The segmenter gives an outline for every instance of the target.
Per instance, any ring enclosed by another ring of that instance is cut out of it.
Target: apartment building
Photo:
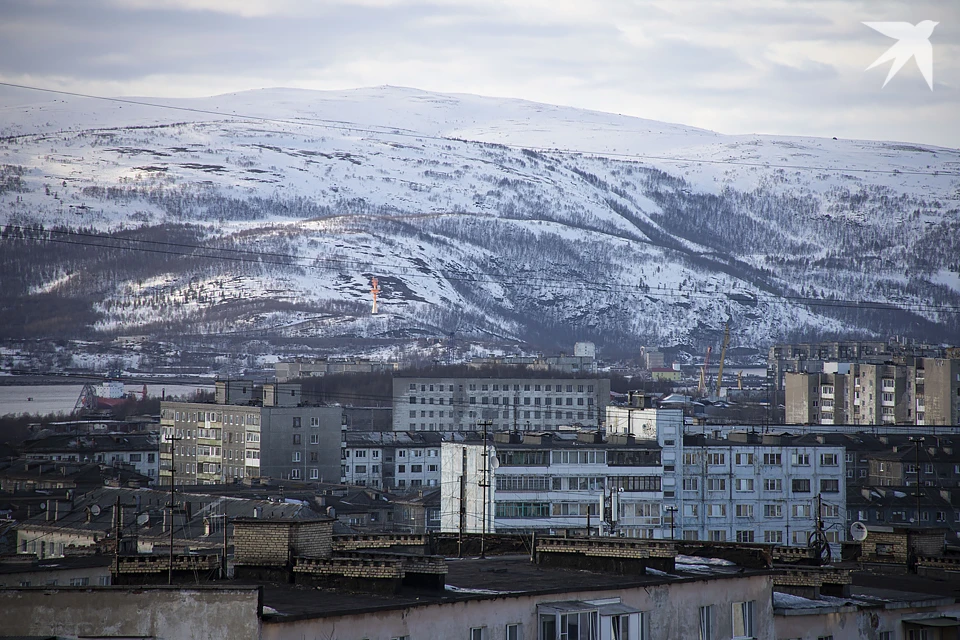
[[[588,377],[544,378],[520,377],[513,378],[467,377],[452,378],[402,377],[393,378],[393,431],[475,431],[481,421],[489,421],[489,430],[552,431],[571,424],[596,425],[603,420],[610,393],[609,379]]]
[[[823,443],[814,436],[768,435],[732,431],[724,438],[698,434],[683,436],[681,487],[674,502],[666,504],[676,507],[676,527],[687,540],[759,542],[804,546],[815,529],[818,509],[829,542],[838,543],[845,538],[846,501],[845,482],[845,449],[841,446]]]
[[[611,434],[604,441],[594,433],[497,434],[488,444],[485,461],[483,443],[443,443],[441,457],[441,504],[448,505],[441,517],[442,531],[454,532],[460,529],[460,491],[465,495],[464,527],[467,532],[481,531],[486,516],[486,531],[591,529],[595,532],[642,538],[753,542],[806,546],[816,526],[818,508],[829,543],[844,540],[846,509],[844,447],[822,443],[814,436],[766,435],[730,432],[727,437],[696,435],[666,437],[662,430],[669,420],[661,421],[661,433],[652,437]],[[677,464],[665,458],[679,451]]]
[[[884,424],[946,425],[960,424],[960,359],[915,358],[908,364],[858,364],[828,363],[836,373],[785,373],[785,417],[788,424],[823,424],[879,425]]]
[[[390,491],[402,491],[427,487],[438,487],[440,480],[440,457],[442,434],[429,432],[360,432],[344,431],[340,481],[344,484],[372,487]]]
[[[86,462],[99,463],[118,466],[127,465],[137,472],[149,478],[151,483],[157,483],[159,475],[159,439],[156,433],[117,433],[97,435],[55,435],[44,438],[26,441],[21,448],[21,456],[27,460]]]
[[[463,522],[464,532],[501,532],[537,530],[555,532],[570,529],[636,537],[654,538],[661,521],[662,469],[660,450],[655,441],[643,441],[630,436],[613,435],[604,441],[596,432],[583,431],[578,433],[496,433],[489,438],[485,447],[482,441],[444,442],[441,447],[441,530],[449,532],[459,531],[461,492],[465,496]]]
[[[787,401],[785,405],[785,421],[790,424],[846,424],[848,391],[846,387],[847,376],[839,373],[787,373],[785,379],[785,389]]]
[[[914,409],[915,423],[919,425],[960,425],[960,358],[947,359],[941,358],[917,358],[909,369],[910,383],[908,390],[908,409]]]
[[[171,462],[176,461],[175,476],[177,484],[216,484],[260,476],[298,480],[330,481],[340,478],[342,412],[339,407],[297,405],[300,398],[295,385],[256,385],[231,382],[218,387],[217,403],[161,402],[161,446],[160,450],[161,484],[169,485]]]

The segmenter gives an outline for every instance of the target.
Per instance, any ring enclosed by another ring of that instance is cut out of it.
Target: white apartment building
[[[485,468],[482,443],[444,443],[441,456],[442,530],[452,532],[460,529],[460,477],[465,477],[466,531],[480,531],[484,509],[482,485],[487,484],[487,531],[587,528],[607,534],[652,538],[773,543],[805,547],[816,526],[818,508],[828,542],[837,543],[846,538],[845,448],[823,443],[815,435],[759,434],[739,432],[682,435],[678,411],[634,408],[638,414],[629,418],[639,435],[610,433],[605,441],[596,440],[595,433],[496,434],[489,444],[489,464]],[[467,470],[462,472],[465,449]]]
[[[608,430],[613,433],[628,433],[640,438],[655,440],[663,450],[663,521],[657,538],[680,537],[691,540],[765,542],[806,546],[808,536],[815,529],[816,505],[820,496],[822,517],[828,540],[833,543],[845,539],[846,507],[846,460],[844,446],[825,444],[814,435],[756,434],[721,428],[693,435],[688,428],[685,436],[681,409],[653,409],[648,399],[638,394],[630,394],[628,406],[607,407]]]
[[[387,490],[406,490],[438,486],[441,478],[440,466],[441,434],[425,432],[355,432],[345,431],[341,460],[341,484],[366,486]]]
[[[501,532],[538,530],[554,532],[569,529],[591,530],[596,533],[653,538],[661,522],[662,476],[660,449],[654,441],[643,441],[625,436],[612,436],[604,442],[593,432],[584,431],[577,433],[497,433],[488,440],[486,461],[482,441],[443,443],[441,458],[441,530],[454,533],[460,529],[461,490],[465,496],[464,531],[481,532],[486,513],[486,532]]]
[[[604,410],[609,400],[610,384],[608,379],[588,377],[548,378],[515,377],[508,378],[472,377],[457,378],[395,377],[393,381],[393,431],[476,431],[481,421],[489,421],[489,430],[554,431],[563,426],[577,424],[597,426],[604,417]]]
[[[844,446],[823,444],[813,436],[795,436],[784,434],[764,435],[732,431],[723,439],[701,434],[684,436],[679,490],[672,501],[665,500],[665,505],[675,508],[677,538],[700,540],[772,543],[804,547],[815,530],[818,507],[827,540],[833,544],[845,540],[846,522],[845,451]]]

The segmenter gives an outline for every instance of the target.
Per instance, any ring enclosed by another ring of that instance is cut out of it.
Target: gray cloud
[[[684,123],[730,133],[752,132],[897,139],[960,146],[960,128],[953,114],[960,113],[960,7],[952,0],[854,2],[847,0],[746,0],[718,3],[696,0],[594,0],[590,3],[561,0],[331,0],[315,3],[257,0],[132,0],[46,1],[26,3],[0,0],[0,79],[82,91],[164,96],[200,95],[268,86],[327,89],[382,84],[414,86],[429,90],[499,95],[605,110]],[[934,34],[936,87],[930,93],[912,62],[885,88],[880,89],[887,69],[864,70],[892,42],[861,24],[862,20],[917,20],[941,20]]]

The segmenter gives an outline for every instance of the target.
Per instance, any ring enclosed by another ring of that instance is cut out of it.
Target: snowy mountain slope
[[[727,316],[734,316],[736,343],[757,344],[799,333],[909,333],[936,341],[957,333],[957,314],[930,309],[930,303],[960,305],[956,281],[960,268],[960,151],[886,143],[755,136],[732,137],[683,126],[527,102],[383,87],[340,92],[266,90],[194,100],[143,99],[192,111],[70,98],[0,109],[0,223],[7,225],[0,275],[15,284],[0,302],[9,313],[11,334],[40,335],[30,322],[33,307],[82,307],[85,330],[102,333],[367,336],[403,339],[451,334],[547,343],[590,337],[604,343],[713,341]],[[22,232],[37,223],[47,228],[94,230],[141,241],[120,252],[90,238]],[[909,311],[894,313],[795,303],[780,296],[886,301]],[[383,316],[369,316],[369,277],[380,278]],[[82,331],[61,320],[47,324],[45,331]]]

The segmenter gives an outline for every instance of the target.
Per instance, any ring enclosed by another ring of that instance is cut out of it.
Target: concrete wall
[[[27,564],[22,571],[0,574],[0,588],[6,587],[57,586],[69,586],[72,582],[85,580],[87,585],[92,586],[107,585],[111,584],[111,567],[105,564],[101,566],[59,569],[51,570],[41,570]]]
[[[280,640],[310,638],[388,640],[408,635],[412,640],[426,638],[469,638],[469,628],[486,627],[485,640],[505,640],[505,624],[520,623],[523,627],[524,640],[538,640],[537,604],[568,600],[588,600],[620,596],[623,603],[650,613],[651,640],[674,640],[680,638],[697,638],[699,631],[698,607],[709,605],[715,606],[714,638],[732,637],[732,602],[755,601],[755,638],[775,638],[771,597],[772,581],[771,576],[751,576],[604,591],[589,590],[571,591],[549,595],[497,596],[485,599],[342,616],[285,622],[281,618],[264,620],[263,640]]]
[[[34,588],[0,589],[0,609],[3,613],[3,633],[7,635],[40,636],[126,636],[184,640],[207,640],[211,638],[254,639],[260,638],[260,589],[255,587],[241,588],[121,587],[77,588]]]
[[[953,616],[960,614],[960,605],[952,604],[937,606],[910,606],[902,608],[894,606],[890,609],[874,608],[859,610],[855,607],[833,607],[819,612],[808,610],[803,611],[778,609],[774,619],[776,639],[788,639],[815,640],[822,637],[831,637],[835,640],[877,640],[882,632],[891,632],[890,639],[897,640],[905,638],[902,620],[908,618],[936,617],[942,614]]]
[[[274,478],[337,482],[340,478],[342,410],[338,407],[264,407],[261,427],[260,458],[260,475]],[[295,435],[299,435],[299,443],[295,444]],[[299,461],[295,461],[295,454],[299,454]]]

